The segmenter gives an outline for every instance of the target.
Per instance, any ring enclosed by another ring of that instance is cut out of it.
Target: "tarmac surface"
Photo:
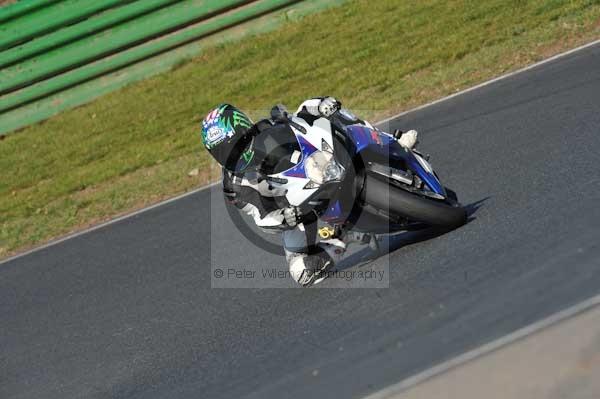
[[[210,289],[215,267],[238,268],[251,265],[286,271],[284,258],[261,251],[239,234],[225,212],[218,185],[0,265],[0,398],[304,398],[308,397],[359,398],[600,293],[600,45],[596,45],[470,92],[408,114],[390,123],[389,128],[419,129],[422,150],[432,155],[431,162],[445,184],[453,188],[470,211],[472,221],[458,230],[431,239],[413,234],[393,241],[390,254],[361,267],[350,265],[346,270],[384,272],[386,288],[361,289],[366,280],[328,279],[314,289]],[[283,287],[294,287],[288,279],[278,281]]]

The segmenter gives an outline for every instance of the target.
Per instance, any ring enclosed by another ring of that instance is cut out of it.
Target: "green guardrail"
[[[120,25],[114,28],[44,53],[37,57],[3,69],[0,78],[0,95],[13,91],[41,80],[58,74],[73,68],[109,55],[138,43],[160,36],[199,19],[246,3],[246,0],[188,0],[178,2],[169,7],[137,19],[131,23]],[[114,0],[103,0],[113,4]],[[273,0],[265,2],[271,4]]]
[[[181,0],[145,0],[124,5],[117,9],[108,10],[94,18],[89,19],[86,23],[73,24],[9,49],[3,52],[0,61],[0,68],[8,66],[27,59],[44,52],[73,42],[144,15],[175,3]]]
[[[58,2],[63,0],[44,0],[28,1],[24,0],[10,5],[5,7],[0,8],[0,23],[5,23],[5,22],[30,13]]]
[[[196,24],[174,34],[159,40],[146,42],[129,50],[118,53],[111,57],[104,58],[76,69],[69,73],[29,86],[24,89],[0,97],[0,112],[12,109],[20,105],[78,84],[143,59],[147,58],[218,31],[241,22],[255,17],[271,10],[273,5],[285,6],[295,2],[295,0],[274,0],[269,4],[257,2],[201,24]]]
[[[64,0],[51,7],[46,7],[34,13],[24,15],[17,19],[3,23],[0,27],[0,51],[4,50],[13,46],[69,24],[76,23],[102,11],[117,6],[125,4],[132,0],[110,0],[96,1]]]
[[[61,111],[84,103],[127,84],[167,70],[183,60],[199,54],[204,46],[272,29],[288,19],[341,3],[346,0],[314,0],[302,2],[298,0],[96,0],[24,0],[0,9],[0,32],[8,32],[8,36],[2,33],[0,43],[10,43],[8,48],[0,52],[0,133],[5,133],[47,118]],[[53,23],[40,22],[38,28],[34,27],[36,18],[46,18],[50,15],[57,16]],[[65,5],[81,8],[66,12]]]

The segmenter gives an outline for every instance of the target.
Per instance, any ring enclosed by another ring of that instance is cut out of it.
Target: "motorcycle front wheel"
[[[366,203],[389,214],[400,216],[412,221],[424,223],[433,226],[447,228],[451,229],[459,227],[466,223],[467,217],[465,209],[459,204],[452,204],[439,200],[432,199],[410,192],[406,191],[372,175],[367,174],[365,178],[365,183],[362,190],[361,199]]]

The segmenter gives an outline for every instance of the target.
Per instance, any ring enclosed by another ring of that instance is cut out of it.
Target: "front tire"
[[[442,201],[425,198],[392,185],[371,175],[367,175],[361,197],[364,202],[378,209],[390,214],[404,217],[412,221],[420,222],[439,227],[450,228],[456,228],[461,226],[466,223],[467,217],[466,211],[459,205],[454,206]]]

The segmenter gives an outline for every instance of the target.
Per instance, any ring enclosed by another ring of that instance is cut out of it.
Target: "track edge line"
[[[567,320],[600,305],[600,294],[549,316],[539,321],[519,329],[496,340],[464,353],[396,383],[381,390],[364,397],[364,399],[388,399],[418,385],[458,367],[482,357],[528,337],[545,329]]]

